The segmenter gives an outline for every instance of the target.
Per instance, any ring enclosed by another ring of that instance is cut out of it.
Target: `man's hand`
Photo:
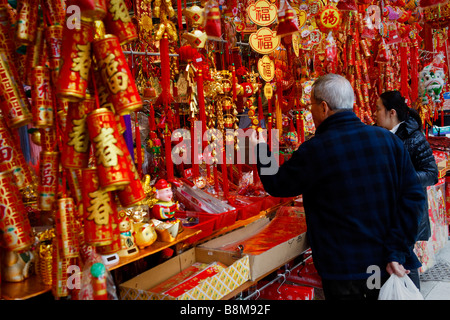
[[[406,270],[403,266],[397,262],[393,261],[393,262],[388,263],[386,269],[389,274],[390,275],[394,274],[400,277],[402,277],[405,275],[410,273],[410,270]]]
[[[257,131],[259,130],[253,130],[253,131],[249,139],[250,147],[255,147],[258,143],[265,142],[266,142],[267,136],[267,130],[263,130],[260,132]]]

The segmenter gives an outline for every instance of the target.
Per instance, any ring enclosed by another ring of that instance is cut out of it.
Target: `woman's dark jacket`
[[[420,182],[424,189],[425,195],[427,195],[426,188],[428,186],[432,186],[438,182],[438,171],[435,159],[431,148],[416,120],[412,117],[410,117],[401,124],[395,134],[403,141],[405,146],[408,151]],[[421,222],[419,226],[418,240],[427,241],[431,235],[431,231],[428,210],[428,200],[424,209],[424,210]]]

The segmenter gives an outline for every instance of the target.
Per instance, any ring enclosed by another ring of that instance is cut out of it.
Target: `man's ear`
[[[332,114],[333,112],[329,107],[326,101],[322,101],[320,105],[321,111],[322,111],[324,115],[328,116]]]

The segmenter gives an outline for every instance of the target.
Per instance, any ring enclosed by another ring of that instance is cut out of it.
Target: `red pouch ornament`
[[[278,20],[279,22],[277,30],[277,36],[282,37],[287,36],[298,31],[299,31],[298,24],[298,20],[294,10],[286,0],[280,0],[280,8],[278,12]]]
[[[334,39],[333,34],[330,30],[326,39],[326,60],[329,61],[335,61],[335,60],[337,56],[337,49],[336,42]]]
[[[341,11],[358,11],[357,5],[355,0],[340,0],[337,5],[337,9],[338,9]]]
[[[389,61],[390,57],[390,51],[388,47],[385,42],[384,38],[383,38],[379,45],[378,53],[376,58],[375,62],[380,63],[386,63]]]
[[[210,0],[205,4],[204,11],[205,16],[204,21],[204,29],[209,39],[221,39],[222,30],[221,29],[221,16],[218,3],[214,0]]]
[[[397,29],[397,27],[395,23],[386,23],[388,24],[383,24],[384,28],[386,28],[385,32],[386,44],[390,45],[393,44],[401,42],[402,39],[401,38]]]
[[[372,22],[372,20],[368,13],[367,11],[364,19],[363,20],[364,26],[363,31],[361,34],[361,38],[365,38],[374,39],[376,36],[376,32],[375,26]]]

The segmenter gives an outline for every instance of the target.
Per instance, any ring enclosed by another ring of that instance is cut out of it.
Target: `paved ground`
[[[423,280],[424,277],[421,278],[421,292],[425,299],[426,300],[450,300],[450,241],[448,241],[446,246],[440,250],[438,252],[436,256],[436,266],[440,262],[440,271],[436,273],[437,277],[432,280]],[[431,270],[435,267],[433,267],[428,270]]]

